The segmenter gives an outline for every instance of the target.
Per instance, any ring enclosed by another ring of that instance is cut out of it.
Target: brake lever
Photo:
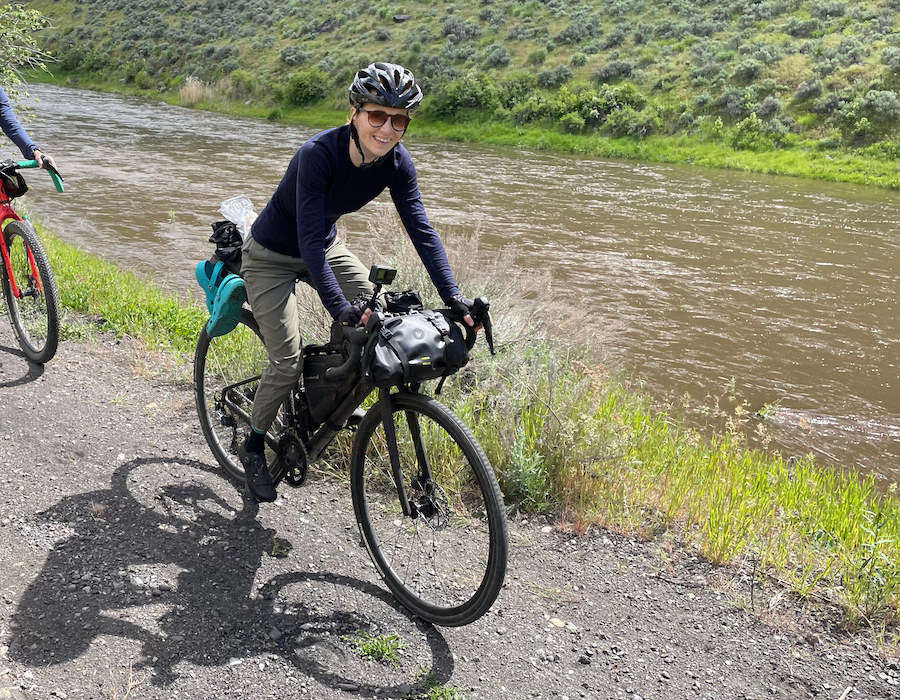
[[[45,169],[55,174],[61,181],[65,181],[63,177],[57,169],[55,168],[47,157],[42,155],[42,163]]]
[[[473,310],[472,315],[476,325],[482,325],[489,348],[492,355],[496,355],[493,342],[492,321],[489,313],[490,303],[486,297],[477,297],[473,303]]]

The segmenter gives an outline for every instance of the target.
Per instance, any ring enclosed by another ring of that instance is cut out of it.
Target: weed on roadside
[[[378,662],[386,662],[396,666],[399,662],[400,651],[408,646],[403,643],[399,635],[395,633],[376,635],[362,631],[356,637],[351,639],[355,647],[356,652],[362,657]]]

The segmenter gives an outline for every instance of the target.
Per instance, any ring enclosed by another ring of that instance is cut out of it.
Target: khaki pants
[[[303,260],[271,251],[248,236],[243,246],[241,272],[244,279],[251,309],[259,325],[269,358],[269,364],[264,370],[255,396],[251,424],[257,431],[264,432],[269,429],[280,406],[301,377],[303,366],[302,344],[295,293],[295,284],[298,278],[308,281],[308,270]],[[346,298],[351,301],[360,293],[371,294],[375,289],[368,279],[369,272],[355,255],[342,243],[336,242],[326,250],[326,258]]]

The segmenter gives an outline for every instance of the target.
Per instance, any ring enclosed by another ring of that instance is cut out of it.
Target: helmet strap
[[[362,162],[358,167],[361,169],[369,168],[374,166],[380,162],[381,157],[377,157],[372,161],[367,163],[365,160],[365,155],[361,146],[358,133],[355,125],[351,120],[350,127],[351,137],[356,147],[362,158]]]

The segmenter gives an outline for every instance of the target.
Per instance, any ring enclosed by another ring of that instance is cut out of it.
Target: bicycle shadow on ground
[[[405,693],[428,677],[444,683],[453,675],[453,657],[442,634],[433,626],[416,620],[396,603],[389,592],[372,583],[334,572],[295,570],[310,552],[276,560],[272,553],[292,546],[257,521],[258,506],[244,498],[214,469],[197,461],[143,457],[120,466],[113,475],[111,488],[71,496],[31,518],[24,532],[25,540],[51,548],[42,570],[24,593],[13,618],[16,634],[9,646],[9,658],[36,667],[59,665],[83,655],[100,636],[120,636],[140,643],[142,659],[134,664],[150,671],[153,685],[169,685],[180,676],[175,666],[186,663],[209,667],[237,667],[234,672],[253,675],[259,655],[275,654],[325,686],[354,686],[363,698]],[[362,632],[384,633],[385,606],[391,624],[404,624],[426,641],[434,665],[427,670],[418,661],[403,682],[381,676],[374,683],[371,671],[353,650],[351,638]],[[108,642],[106,654],[115,654],[115,645]]]
[[[33,382],[42,376],[44,372],[44,366],[30,362],[20,348],[0,344],[0,379],[4,379],[0,384],[0,389],[21,386]],[[5,374],[11,370],[18,374],[21,370],[22,366],[27,367],[27,371],[16,379],[5,380]],[[15,357],[16,361],[10,362],[3,355],[9,355]]]

